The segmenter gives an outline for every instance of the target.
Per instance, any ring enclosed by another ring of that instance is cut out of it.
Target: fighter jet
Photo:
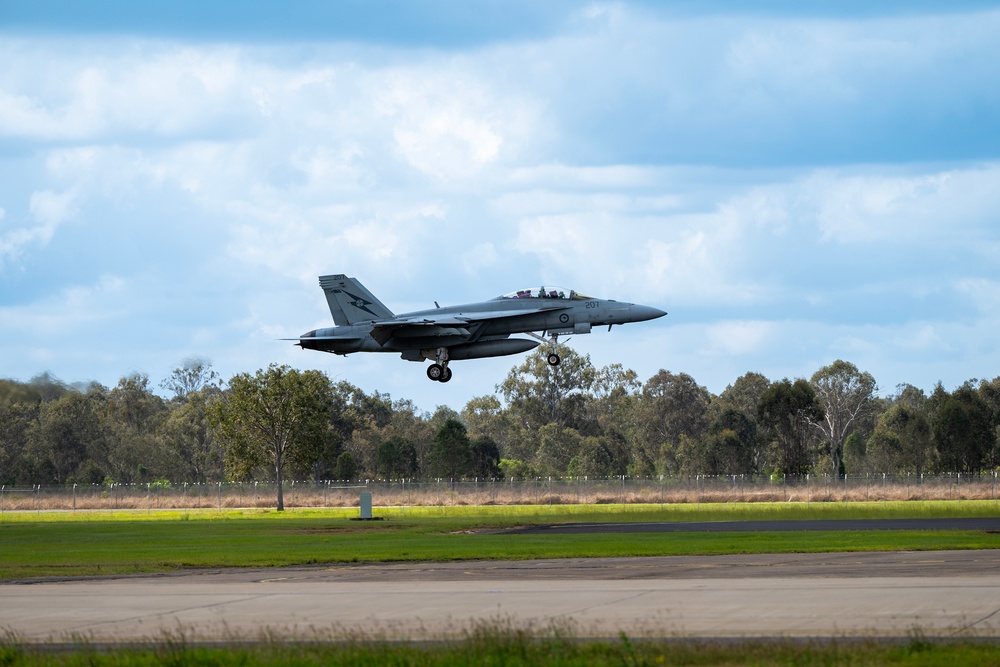
[[[551,286],[542,286],[514,291],[487,301],[457,306],[440,307],[396,316],[357,280],[345,275],[319,276],[319,283],[325,294],[336,327],[316,329],[299,336],[297,344],[303,348],[345,355],[357,352],[398,352],[402,359],[415,362],[432,361],[426,372],[430,380],[447,383],[452,377],[451,361],[511,355],[528,351],[547,341],[552,345],[546,361],[553,366],[559,365],[558,338],[562,335],[590,333],[593,326],[607,325],[609,332],[613,325],[651,320],[666,315],[664,311],[648,306],[595,298],[574,290]],[[512,334],[525,334],[533,339],[511,338]]]

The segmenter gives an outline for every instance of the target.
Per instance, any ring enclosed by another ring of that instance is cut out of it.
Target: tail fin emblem
[[[378,316],[367,307],[373,303],[344,290],[343,293],[349,297],[352,301],[352,305],[361,310],[375,317]]]

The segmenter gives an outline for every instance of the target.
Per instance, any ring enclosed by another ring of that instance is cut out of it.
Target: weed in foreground
[[[180,630],[144,644],[124,646],[100,645],[78,637],[66,644],[23,644],[9,633],[0,639],[0,667],[19,667],[23,665],[77,666],[143,666],[150,665],[227,667],[231,665],[318,665],[444,667],[475,665],[515,667],[534,665],[568,666],[572,665],[617,666],[733,666],[738,665],[824,667],[911,666],[1000,665],[1000,644],[981,640],[949,641],[926,637],[916,631],[905,641],[853,640],[849,638],[809,641],[750,639],[743,641],[717,641],[702,639],[633,638],[622,632],[617,638],[591,639],[580,637],[571,625],[555,622],[539,629],[520,627],[511,619],[497,618],[470,626],[450,639],[430,642],[366,638],[362,636],[341,636],[336,639],[289,640],[266,634],[255,640],[230,638],[224,645],[198,642]]]

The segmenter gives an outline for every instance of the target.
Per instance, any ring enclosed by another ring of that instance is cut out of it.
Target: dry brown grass
[[[927,483],[893,482],[851,483],[818,481],[807,484],[773,484],[765,480],[751,484],[710,484],[693,481],[664,483],[631,481],[623,487],[618,483],[507,483],[458,485],[453,489],[447,484],[420,484],[376,483],[368,486],[330,487],[301,484],[286,486],[284,501],[287,508],[358,507],[360,491],[371,490],[377,506],[483,506],[506,505],[747,503],[762,502],[836,502],[950,500],[997,500],[1000,485],[995,478],[956,482],[954,478],[939,478]],[[101,487],[20,489],[7,489],[0,493],[0,511],[25,510],[199,509],[271,508],[276,504],[273,486],[235,485],[150,489],[138,486],[109,489]]]

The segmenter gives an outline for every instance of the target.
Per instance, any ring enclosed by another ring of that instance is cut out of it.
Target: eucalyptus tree
[[[245,373],[236,375],[230,380],[228,390],[209,407],[209,419],[224,447],[227,468],[237,477],[248,477],[258,466],[267,465],[273,469],[277,490],[276,509],[283,512],[283,476],[286,459],[304,448],[321,447],[323,442],[330,437],[330,407],[331,383],[325,374],[314,370],[300,371],[284,365],[271,364],[266,370],[259,370],[253,375]]]
[[[456,419],[448,419],[441,427],[435,436],[434,443],[430,456],[429,466],[431,474],[440,477],[454,479],[464,476],[469,470],[472,458],[471,443],[464,425]]]
[[[470,469],[470,474],[479,479],[494,479],[500,476],[499,462],[501,458],[498,444],[491,438],[487,436],[472,439],[470,447],[471,456]]]
[[[887,473],[902,472],[913,472],[919,475],[925,470],[932,458],[933,451],[931,426],[924,414],[907,402],[898,401],[879,416],[875,429],[867,442],[866,457],[874,471]]]
[[[168,414],[167,407],[162,398],[153,393],[149,385],[149,378],[145,374],[136,373],[121,378],[116,386],[108,391],[103,401],[105,422],[108,436],[104,456],[104,465],[110,477],[118,482],[130,482],[147,481],[160,475],[160,471],[169,466],[169,453],[163,445],[161,427]]]
[[[173,403],[169,414],[163,424],[161,430],[162,438],[167,449],[172,452],[175,464],[173,479],[197,482],[222,481],[224,477],[222,450],[214,435],[209,418],[209,402],[218,398],[220,390],[212,386],[205,386],[201,389],[187,392],[181,402]]]
[[[101,419],[93,401],[86,395],[71,390],[59,398],[42,404],[38,414],[38,420],[30,432],[31,449],[36,458],[36,471],[50,470],[51,478],[43,481],[51,481],[61,484],[76,480],[77,474],[95,450],[104,436]]]
[[[842,476],[845,472],[843,467],[844,443],[852,428],[873,401],[877,387],[874,377],[869,373],[860,371],[853,363],[837,360],[830,365],[822,368],[811,377],[810,382],[815,391],[817,401],[822,408],[822,413],[814,416],[807,413],[806,418],[812,426],[820,431],[826,444],[826,449],[832,464],[831,475]]]
[[[0,484],[11,485],[18,481],[18,473],[30,465],[28,457],[29,433],[37,422],[40,407],[37,403],[15,402],[8,404],[0,403]]]
[[[751,419],[755,420],[760,400],[771,384],[770,380],[762,374],[754,372],[748,372],[735,380],[733,384],[727,386],[719,396],[720,405],[737,409]]]
[[[529,459],[534,450],[528,451],[518,446],[529,442],[519,438],[514,416],[503,405],[495,395],[485,395],[471,398],[461,412],[461,422],[467,426],[468,433],[471,439],[489,438],[495,442],[502,458],[515,459]]]
[[[822,418],[824,408],[817,402],[815,389],[802,378],[792,382],[786,378],[772,384],[760,399],[757,416],[759,425],[771,442],[771,459],[767,464],[775,471],[790,475],[801,475],[809,472],[812,465],[809,435],[811,424]]]
[[[644,384],[637,406],[637,417],[644,447],[635,453],[637,459],[634,463],[640,474],[648,474],[654,461],[662,472],[672,473],[679,470],[682,439],[698,441],[706,433],[709,422],[708,411],[713,397],[706,388],[698,385],[694,378],[685,373],[672,373],[662,369]]]
[[[942,471],[950,471],[974,473],[982,471],[990,462],[990,455],[995,439],[995,433],[988,405],[969,381],[958,388],[943,400],[932,424],[933,432],[939,458],[939,466]]]
[[[584,418],[585,405],[596,378],[596,372],[588,355],[580,355],[570,348],[565,348],[559,366],[552,366],[547,361],[548,350],[540,347],[525,358],[524,362],[511,370],[503,382],[497,387],[518,424],[533,432],[545,425],[553,423],[567,427],[578,427]]]
[[[404,478],[412,476],[417,471],[417,453],[413,443],[407,439],[397,435],[391,437],[380,444],[377,449],[375,474],[387,480]]]
[[[209,387],[219,387],[220,379],[217,373],[211,369],[211,364],[206,360],[195,356],[182,361],[181,365],[173,370],[168,378],[160,382],[161,388],[171,391],[176,399],[184,399],[189,395]]]
[[[704,450],[708,469],[704,471],[708,474],[723,475],[753,474],[760,471],[758,467],[762,460],[762,454],[757,446],[757,422],[737,408],[727,408],[713,420],[708,429],[708,433],[704,438]]]

